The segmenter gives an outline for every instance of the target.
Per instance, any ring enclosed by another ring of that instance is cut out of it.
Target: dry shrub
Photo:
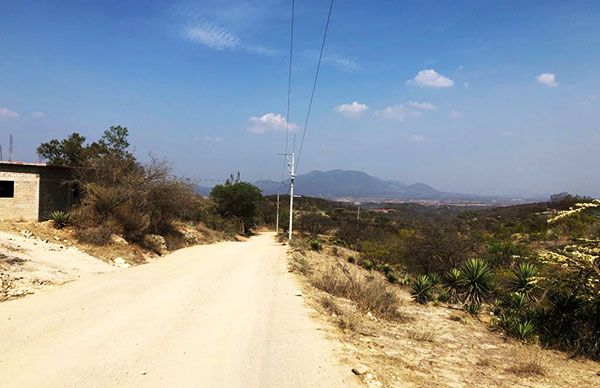
[[[476,365],[480,367],[485,367],[485,368],[493,366],[492,365],[492,363],[490,359],[489,358],[485,358],[477,361]]]
[[[89,241],[96,240],[100,243],[105,243],[107,239],[90,236],[94,229],[108,220],[115,223],[126,240],[140,243],[146,234],[166,234],[172,231],[172,223],[177,219],[189,219],[193,216],[201,201],[189,183],[173,177],[168,166],[163,162],[154,160],[145,166],[132,159],[110,156],[105,158],[94,160],[89,168],[78,170],[78,180],[81,184],[85,195],[74,215],[76,226],[81,230],[81,234]],[[175,245],[180,245],[172,240]]]
[[[12,298],[11,293],[15,286],[15,279],[8,274],[8,273],[3,271],[0,266],[0,302],[8,300]]]
[[[168,250],[172,251],[179,249],[184,248],[188,246],[185,235],[181,232],[177,230],[173,229],[163,235],[164,238],[167,245]]]
[[[96,245],[106,245],[110,244],[112,234],[120,234],[121,228],[113,221],[107,221],[103,223],[100,223],[96,226],[85,224],[81,225],[76,231],[76,237],[81,242]]]
[[[362,320],[359,314],[355,312],[344,308],[337,303],[330,295],[323,297],[320,301],[321,305],[330,313],[335,316],[338,325],[340,329],[345,330],[359,331],[361,324]]]
[[[307,259],[303,256],[294,256],[293,261],[292,259],[290,269],[294,272],[307,276],[311,273],[311,269],[310,264]]]
[[[530,356],[527,360],[518,362],[514,365],[508,368],[507,367],[507,371],[516,375],[521,376],[543,376],[546,374],[546,370],[539,360],[538,360]]]
[[[418,330],[410,330],[407,334],[410,339],[421,342],[435,342],[435,335],[434,333],[430,331]]]
[[[333,266],[329,271],[311,277],[311,281],[314,286],[333,295],[349,299],[355,302],[358,308],[364,312],[371,312],[378,317],[393,320],[400,320],[403,318],[399,310],[400,304],[400,300],[394,289],[386,282],[374,277],[367,278],[356,271],[349,268],[348,266]]]

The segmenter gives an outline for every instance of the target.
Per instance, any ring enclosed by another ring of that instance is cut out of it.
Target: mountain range
[[[402,201],[430,201],[453,202],[511,203],[522,202],[521,199],[473,195],[440,191],[424,183],[407,184],[396,180],[386,180],[375,177],[361,171],[335,169],[326,171],[314,171],[296,177],[295,191],[296,195],[336,199],[371,201],[375,200]],[[279,189],[281,194],[286,193],[289,181],[277,182],[260,180],[253,183],[261,189],[264,195],[276,194]],[[210,188],[204,187],[196,187],[199,194],[209,195]]]

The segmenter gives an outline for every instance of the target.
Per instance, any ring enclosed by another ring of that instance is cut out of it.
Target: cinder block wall
[[[0,219],[9,220],[16,220],[37,221],[39,217],[39,188],[40,178],[39,174],[31,173],[9,172],[4,172],[0,171],[0,180],[5,180],[14,181],[14,198],[0,198]]]
[[[46,169],[41,171],[39,203],[39,219],[44,220],[48,219],[51,213],[58,210],[65,211],[69,211],[73,205],[77,204],[78,199],[73,197],[72,183],[70,181],[71,177],[66,170],[56,170]]]

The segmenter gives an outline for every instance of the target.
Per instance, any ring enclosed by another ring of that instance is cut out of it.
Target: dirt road
[[[42,294],[0,304],[0,387],[46,386],[128,386],[259,387],[345,387],[357,384],[348,367],[339,363],[334,344],[311,318],[287,269],[283,248],[276,244],[271,234],[264,234],[241,243],[229,242],[180,250],[154,263],[117,272],[99,274]]]

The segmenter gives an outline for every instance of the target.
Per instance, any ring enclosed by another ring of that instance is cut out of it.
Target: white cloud
[[[2,107],[4,108],[0,108],[0,119],[6,118],[7,119],[13,119],[18,117],[19,115],[18,113],[7,108]]]
[[[466,82],[463,83],[463,87],[466,89],[468,89],[470,86],[469,82],[464,81]]]
[[[424,110],[435,110],[437,109],[432,103],[428,102],[420,102],[410,101],[406,104],[409,106],[417,109]]]
[[[183,29],[183,36],[188,40],[218,50],[244,50],[250,53],[269,56],[279,54],[278,50],[262,46],[258,46],[245,45],[237,36],[226,29],[204,19],[199,22],[188,26]]]
[[[343,104],[339,105],[334,108],[335,111],[343,115],[348,117],[355,118],[359,117],[368,111],[369,107],[365,104],[362,104],[357,101],[353,101],[352,103],[348,104]]]
[[[362,68],[360,64],[354,60],[350,58],[344,56],[340,54],[335,54],[331,54],[325,55],[324,59],[324,63],[328,63],[333,65],[343,70],[348,71],[356,71]]]
[[[45,117],[46,115],[46,114],[40,111],[37,111],[32,113],[32,117],[37,118],[35,119],[40,119]]]
[[[271,56],[279,54],[279,50],[261,46],[248,46],[243,48],[245,49],[245,50],[251,53],[263,55],[267,56]]]
[[[202,141],[206,143],[219,143],[223,140],[222,139],[221,137],[212,137],[206,136],[202,138],[198,137],[195,137],[193,140],[197,142],[200,141]]]
[[[404,104],[398,104],[387,107],[381,110],[374,112],[376,116],[386,119],[401,121],[407,118],[414,117],[419,117],[423,115],[423,111],[434,110],[438,109],[430,102],[421,102],[409,101]]]
[[[413,134],[413,135],[409,137],[409,141],[412,142],[420,143],[425,141],[425,137],[419,134]]]
[[[450,112],[449,117],[452,119],[457,119],[461,117],[461,112],[455,109],[452,109]]]
[[[404,104],[398,104],[396,105],[390,106],[376,112],[376,116],[386,119],[401,121],[407,118],[412,117],[420,117],[423,113],[420,111],[408,109]]]
[[[558,85],[555,74],[551,73],[542,73],[536,77],[536,79],[539,83],[548,87],[557,87]]]
[[[261,116],[249,118],[247,124],[247,128],[249,132],[260,134],[273,131],[286,131],[288,125],[286,120],[284,116],[280,114],[272,113],[267,113]],[[289,129],[293,131],[297,129],[296,125],[292,123],[289,124]]]
[[[323,60],[322,60],[324,64],[330,65],[344,71],[351,72],[361,70],[362,66],[357,62],[355,60],[338,53],[329,53],[324,55]],[[319,52],[312,50],[306,50],[301,53],[303,57],[312,62],[312,61],[316,62],[318,60]]]
[[[183,34],[185,38],[191,41],[199,43],[211,48],[219,50],[236,49],[241,46],[241,42],[239,38],[225,29],[215,25],[207,21],[203,21],[193,26],[189,26],[185,28]]]
[[[241,46],[241,42],[239,38],[225,29],[207,21],[202,21],[196,25],[185,27],[183,34],[185,38],[193,42],[199,43],[211,48],[219,50],[231,50],[239,48]]]
[[[416,76],[412,79],[407,81],[408,84],[410,84],[422,87],[441,88],[448,88],[454,86],[454,81],[449,78],[442,75],[432,69],[425,69],[418,72]]]

